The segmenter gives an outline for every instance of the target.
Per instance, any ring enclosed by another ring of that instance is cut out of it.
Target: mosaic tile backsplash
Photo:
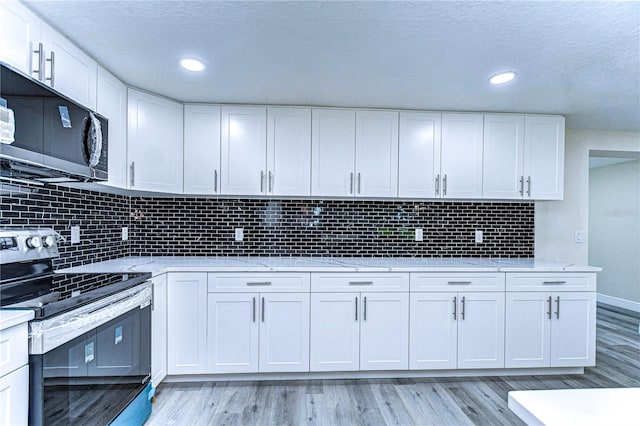
[[[448,202],[365,201],[347,200],[284,200],[185,198],[157,198],[131,197],[130,255],[274,256],[439,257],[534,257],[534,203]],[[234,241],[234,228],[244,228],[244,241]],[[423,228],[424,240],[420,242],[414,241],[415,228]],[[475,243],[475,229],[483,230],[483,243]]]

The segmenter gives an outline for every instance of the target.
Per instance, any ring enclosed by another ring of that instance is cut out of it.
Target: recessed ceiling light
[[[180,61],[180,65],[185,69],[189,71],[198,72],[204,70],[205,66],[204,65],[201,61],[194,59],[183,59]]]
[[[512,71],[507,71],[509,72],[503,72],[490,77],[489,81],[490,83],[495,85],[502,84],[506,83],[514,79],[516,75],[516,73]]]

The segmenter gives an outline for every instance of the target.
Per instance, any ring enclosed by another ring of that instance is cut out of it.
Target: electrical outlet
[[[415,241],[423,241],[423,229],[421,228],[416,228],[415,231]]]
[[[73,290],[71,294],[71,296],[72,298],[77,297],[81,295],[81,291],[79,290]]]
[[[128,239],[128,227],[122,227],[122,239],[123,241],[127,241]]]
[[[76,244],[80,242],[80,227],[78,226],[71,226],[71,244]]]
[[[475,230],[475,243],[482,243],[483,241],[483,231],[481,230]]]
[[[243,232],[243,228],[235,228],[235,241],[243,241],[244,236]]]
[[[574,238],[574,242],[577,243],[583,243],[584,239],[584,231],[578,230],[579,231],[575,231]]]

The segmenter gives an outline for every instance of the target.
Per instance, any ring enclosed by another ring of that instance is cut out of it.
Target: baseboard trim
[[[640,313],[640,303],[632,301],[603,294],[597,292],[597,302],[621,308]]]
[[[537,375],[584,374],[584,367],[557,367],[555,368],[493,369],[475,370],[394,371],[382,371],[378,372],[370,371],[346,372],[310,372],[288,373],[257,373],[235,374],[215,374],[169,375],[163,380],[166,382],[191,382],[214,381],[234,381],[297,380],[310,380],[357,379],[378,379],[411,378],[460,377],[514,376]]]

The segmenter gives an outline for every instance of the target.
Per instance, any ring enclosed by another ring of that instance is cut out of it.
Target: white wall
[[[589,150],[627,151],[640,152],[640,132],[620,132],[579,129],[566,129],[565,140],[565,160],[564,201],[548,201],[536,202],[535,211],[535,258],[554,260],[569,263],[587,265],[588,261],[589,236],[587,232],[588,228],[589,188]],[[585,231],[584,243],[574,243],[574,233],[577,229]]]
[[[640,160],[590,169],[589,180],[589,263],[603,267],[603,271],[598,274],[598,294],[622,300],[617,303],[624,303],[621,301],[634,302],[640,309]]]

